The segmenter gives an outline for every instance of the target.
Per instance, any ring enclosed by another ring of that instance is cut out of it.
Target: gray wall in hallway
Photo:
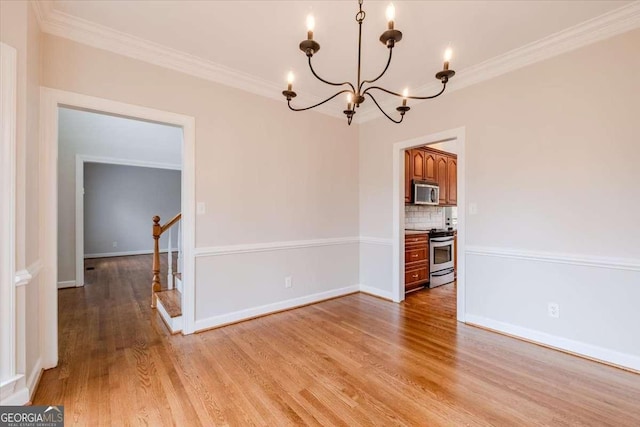
[[[175,170],[149,168],[97,163],[84,163],[84,235],[85,255],[90,254],[153,250],[153,240],[151,236],[153,215],[160,215],[162,224],[181,211],[181,171]],[[173,247],[177,247],[177,227],[174,225],[172,232]],[[161,238],[161,249],[167,249],[167,235]],[[117,242],[117,247],[113,247],[113,242]]]

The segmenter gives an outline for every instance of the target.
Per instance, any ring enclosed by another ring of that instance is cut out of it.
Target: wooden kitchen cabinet
[[[425,181],[431,183],[438,184],[440,191],[439,206],[457,206],[457,155],[425,147],[405,150],[405,203],[412,203],[413,180]]]
[[[457,157],[448,157],[447,162],[447,182],[446,184],[447,188],[446,203],[447,205],[456,206],[457,204]]]
[[[405,292],[409,292],[421,288],[429,282],[429,248],[428,233],[424,233],[405,235]]]
[[[424,166],[425,170],[424,179],[426,181],[433,182],[437,182],[436,159],[436,154],[430,151],[425,150],[424,159]]]
[[[424,162],[425,154],[424,150],[418,149],[410,149],[411,158],[412,180],[424,180],[425,172]]]
[[[439,198],[439,205],[446,205],[448,200],[448,187],[447,183],[448,179],[447,167],[448,163],[448,156],[438,154],[436,157],[436,181],[440,189]]]

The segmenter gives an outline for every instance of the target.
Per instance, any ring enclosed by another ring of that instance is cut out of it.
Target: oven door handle
[[[452,235],[451,237],[439,238],[434,238],[430,239],[430,242],[439,242],[437,243],[444,242],[450,242],[454,241],[454,237]]]
[[[453,268],[449,268],[449,269],[442,270],[431,274],[432,277],[438,277],[442,276],[447,275],[454,272],[454,270]]]

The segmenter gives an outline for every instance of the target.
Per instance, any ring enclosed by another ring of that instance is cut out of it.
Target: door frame
[[[57,220],[58,194],[58,107],[68,107],[179,126],[183,129],[182,194],[183,258],[184,262],[182,303],[183,321],[183,334],[193,333],[195,328],[195,259],[194,255],[195,241],[195,118],[184,115],[87,95],[45,87],[41,87],[40,112],[41,124],[40,141],[42,150],[40,183],[41,195],[41,241],[43,268],[43,301],[48,302],[42,306],[42,346],[43,368],[48,369],[56,366],[58,362],[58,334],[57,275],[58,256],[57,252],[58,232]]]
[[[77,154],[75,160],[75,256],[75,287],[79,287],[84,286],[84,182],[84,163],[95,163],[141,167],[160,169],[177,170],[182,170],[182,165],[154,162],[96,156],[81,154]]]
[[[16,386],[20,380],[24,380],[24,372],[20,372],[23,364],[18,355],[23,353],[19,337],[18,325],[24,322],[25,311],[19,309],[17,300],[18,286],[16,271],[16,218],[17,132],[17,51],[14,47],[0,42],[0,127],[0,177],[2,184],[0,188],[0,227],[1,234],[0,245],[0,399],[4,404],[6,399],[10,399],[15,391],[21,388]]]
[[[458,208],[457,243],[456,249],[458,256],[457,285],[457,321],[465,322],[466,304],[465,258],[464,256],[466,243],[465,239],[466,223],[465,209],[466,203],[465,160],[465,126],[394,143],[393,148],[393,201],[392,278],[392,297],[395,302],[400,302],[404,300],[404,269],[400,267],[404,265],[404,243],[405,201],[404,150],[449,141],[456,141],[457,145],[458,173],[457,188]]]

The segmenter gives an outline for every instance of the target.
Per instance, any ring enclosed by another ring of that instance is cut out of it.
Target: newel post
[[[156,300],[157,298],[155,293],[161,290],[160,275],[160,263],[159,242],[160,236],[162,232],[160,222],[160,216],[153,216],[153,222],[152,231],[154,242],[153,262],[152,267],[153,278],[152,281],[152,292],[151,307],[154,308],[156,307]]]

